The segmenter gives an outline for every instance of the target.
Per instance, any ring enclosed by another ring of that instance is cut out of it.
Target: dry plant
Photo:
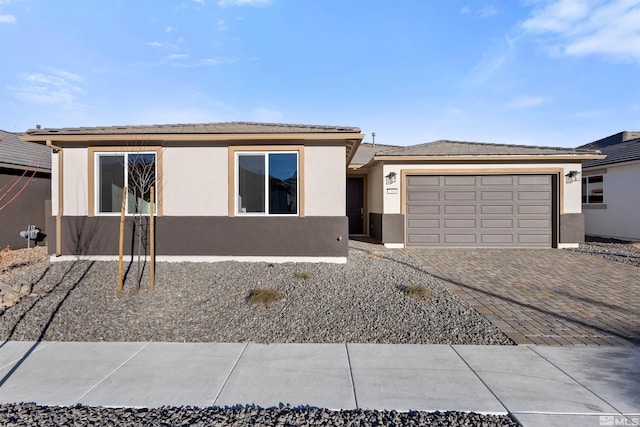
[[[254,305],[260,305],[266,307],[273,303],[277,302],[282,299],[282,294],[278,291],[273,289],[263,288],[257,288],[250,291],[246,301]]]
[[[640,249],[640,242],[636,242],[632,243],[632,246],[637,249]]]
[[[313,276],[309,273],[305,272],[298,272],[294,273],[295,278],[307,280],[311,278]]]
[[[372,253],[371,252],[368,256],[369,259],[374,260],[378,260],[379,258],[378,256]]]
[[[417,299],[425,301],[429,301],[430,294],[429,289],[424,285],[410,285],[406,286],[402,286],[401,289],[407,296]]]

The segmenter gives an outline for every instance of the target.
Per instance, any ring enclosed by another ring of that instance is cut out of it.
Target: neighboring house
[[[51,199],[51,155],[49,149],[38,144],[21,141],[18,134],[0,130],[0,248],[8,246],[14,249],[27,247],[27,240],[20,236],[20,232],[26,230],[29,225],[34,225],[41,230],[38,240],[39,244],[46,235],[47,201]]]
[[[133,253],[131,238],[131,213],[138,208],[148,211],[150,191],[132,189],[132,177],[141,171],[151,170],[151,183],[155,183],[156,216],[156,252],[158,260],[198,259],[203,260],[299,260],[345,262],[348,254],[348,226],[345,202],[346,169],[363,137],[359,128],[347,127],[250,123],[226,123],[47,129],[31,129],[21,138],[53,147],[52,209],[51,228],[56,244],[50,244],[50,252],[58,255],[98,259],[113,259],[118,253],[120,211],[123,190],[128,184],[126,253]]]
[[[588,161],[583,165],[582,186],[582,206],[585,217],[585,230],[587,235],[591,235],[624,239],[640,240],[640,132],[622,132],[579,147],[583,149],[599,149],[607,158]]]
[[[351,228],[359,231],[362,226],[370,236],[390,247],[574,247],[584,240],[584,221],[581,208],[581,185],[579,175],[582,169],[582,162],[604,158],[596,150],[508,145],[450,141],[438,141],[430,143],[401,147],[382,146],[379,150],[368,144],[362,144],[366,149],[361,153],[357,153],[349,167],[348,178],[354,188],[347,193],[358,200],[349,201],[348,205],[361,205],[365,214],[361,219],[355,212],[350,216],[350,223],[362,222]]]

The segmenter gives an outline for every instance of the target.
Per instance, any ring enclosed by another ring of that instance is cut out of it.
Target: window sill
[[[607,209],[607,205],[605,204],[582,204],[582,208],[583,210],[588,209]]]

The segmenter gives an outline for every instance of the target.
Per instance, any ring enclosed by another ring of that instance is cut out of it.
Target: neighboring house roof
[[[6,131],[0,130],[0,167],[4,167],[14,169],[23,169],[36,170],[42,172],[50,172],[51,168],[51,150],[47,147],[37,144],[20,140],[20,135]]]
[[[42,135],[107,135],[130,134],[255,134],[312,133],[359,133],[361,128],[353,127],[329,126],[293,124],[258,123],[251,122],[225,122],[221,123],[181,124],[146,125],[126,126],[93,127],[29,129],[26,133],[31,136]]]
[[[350,165],[364,165],[368,163],[376,154],[380,154],[390,150],[396,149],[402,147],[395,145],[375,144],[369,143],[361,143],[352,160]]]
[[[607,156],[605,159],[600,159],[589,161],[584,164],[584,168],[588,168],[640,160],[640,132],[622,132],[584,145],[578,148],[596,148],[601,150],[601,152]]]

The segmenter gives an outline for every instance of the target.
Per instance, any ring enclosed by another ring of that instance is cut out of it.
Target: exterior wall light
[[[579,171],[571,170],[573,171],[569,171],[565,176],[566,183],[571,183],[579,180],[580,171],[579,173]]]
[[[390,172],[386,177],[385,175],[386,181],[387,186],[396,182],[396,175],[398,175],[394,172]]]

